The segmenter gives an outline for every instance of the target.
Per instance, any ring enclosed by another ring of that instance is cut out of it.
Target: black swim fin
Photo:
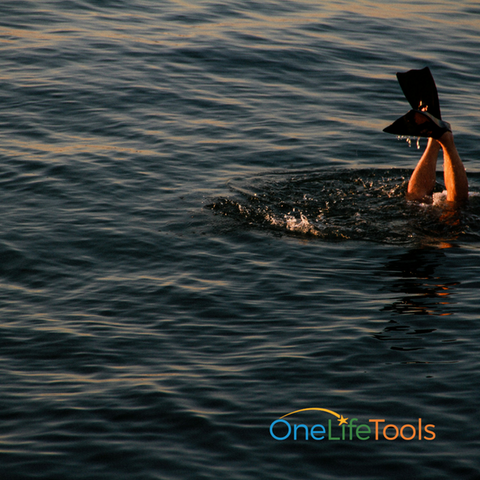
[[[441,121],[441,115],[437,89],[435,82],[428,66],[419,70],[411,70],[404,73],[397,73],[397,78],[400,85],[406,98],[410,104],[413,110],[426,111]]]
[[[399,135],[417,137],[430,137],[438,139],[447,131],[451,131],[450,124],[441,120],[441,115],[437,89],[429,67],[418,70],[410,70],[404,73],[397,72],[397,78],[405,96],[413,109],[390,125],[383,130],[384,132]]]
[[[441,137],[446,131],[451,131],[450,124],[437,118],[428,112],[416,110],[410,110],[408,113],[398,119],[392,124],[384,129],[384,132],[398,135],[416,137],[431,137],[437,139]]]

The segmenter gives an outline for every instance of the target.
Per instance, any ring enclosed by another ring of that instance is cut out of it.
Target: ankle
[[[445,148],[445,147],[454,146],[454,139],[453,135],[451,131],[446,131],[437,141],[441,146]]]

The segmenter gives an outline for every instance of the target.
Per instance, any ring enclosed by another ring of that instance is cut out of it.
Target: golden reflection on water
[[[455,304],[453,298],[456,290],[460,283],[456,278],[447,278],[436,272],[446,258],[441,249],[431,248],[424,248],[410,251],[389,262],[386,267],[390,274],[396,277],[390,289],[398,297],[389,305],[382,310],[402,314],[448,316],[454,313],[451,306]],[[451,244],[445,243],[442,248],[450,248]]]
[[[467,15],[459,16],[459,6],[446,1],[440,2],[436,1],[412,2],[408,1],[386,4],[380,1],[363,0],[356,2],[340,3],[336,1],[322,2],[320,6],[316,0],[302,0],[297,7],[292,6],[284,12],[268,11],[256,11],[252,9],[238,9],[240,15],[233,21],[213,21],[210,15],[205,17],[205,21],[191,24],[175,19],[156,24],[156,29],[144,28],[156,15],[150,15],[146,12],[124,12],[121,18],[122,23],[116,22],[118,15],[110,15],[108,10],[96,11],[87,11],[81,14],[77,12],[71,19],[66,13],[63,21],[54,29],[48,26],[23,28],[0,27],[0,43],[14,43],[20,40],[59,42],[71,40],[80,35],[95,38],[105,38],[121,42],[134,42],[152,44],[161,43],[170,37],[189,39],[207,35],[211,38],[223,38],[232,31],[246,35],[263,37],[262,30],[268,29],[288,33],[304,24],[317,23],[327,23],[333,17],[355,18],[362,16],[386,20],[414,18],[421,22],[440,23],[451,26],[466,26],[476,29],[477,19]],[[177,12],[182,11],[191,15],[198,11],[200,19],[202,13],[215,13],[215,9],[208,5],[200,5],[196,2],[176,0],[173,10]],[[332,41],[351,42],[354,47],[360,39],[350,40],[346,32],[342,35],[330,33],[309,31],[308,35],[331,39]],[[43,8],[43,15],[54,17],[56,12]],[[112,28],[105,29],[105,18],[111,19]],[[95,28],[97,20],[102,20],[103,28]],[[128,32],[119,26],[128,25]],[[293,37],[289,37],[289,44],[295,41]],[[159,9],[157,16],[164,13]]]
[[[432,340],[430,336],[442,328],[433,320],[428,322],[424,321],[413,320],[413,316],[440,317],[455,315],[455,295],[460,283],[455,277],[450,278],[438,271],[446,259],[445,254],[440,248],[425,247],[411,250],[392,259],[386,265],[386,275],[395,278],[388,288],[396,297],[390,304],[383,307],[382,312],[391,314],[384,328],[373,335],[375,339],[387,342],[392,350],[408,351],[425,349]],[[451,248],[450,244],[445,244],[444,248]]]
[[[76,143],[74,140],[75,137],[68,137],[68,143],[55,144],[53,143],[35,143],[16,140],[10,140],[10,145],[6,146],[0,147],[0,151],[13,158],[20,155],[24,158],[30,154],[30,156],[35,155],[35,152],[47,152],[57,154],[64,154],[85,153],[96,154],[107,151],[110,152],[121,152],[139,155],[137,154],[152,156],[162,156],[167,155],[159,151],[142,149],[111,145],[103,145],[99,143],[94,144],[80,142]]]

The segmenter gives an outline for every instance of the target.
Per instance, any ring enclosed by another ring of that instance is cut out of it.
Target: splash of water
[[[233,195],[229,198],[218,198],[208,206],[216,214],[229,217],[237,224],[284,234],[316,237],[328,240],[359,239],[384,243],[405,244],[429,239],[452,240],[464,235],[467,230],[480,232],[480,212],[463,212],[455,222],[446,223],[444,219],[445,197],[444,187],[438,185],[431,204],[420,204],[405,200],[405,193],[411,171],[400,169],[381,170],[377,169],[345,170],[300,173],[295,175],[282,173],[229,182]]]
[[[406,140],[407,143],[410,148],[412,146],[412,142],[416,137],[416,145],[417,149],[420,149],[421,145],[420,144],[421,137],[417,137],[405,136],[401,135],[396,137],[399,140]]]

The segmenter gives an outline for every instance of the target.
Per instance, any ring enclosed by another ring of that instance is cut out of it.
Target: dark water
[[[0,183],[2,227],[0,231],[0,373],[0,472],[4,479],[386,479],[478,479],[480,342],[478,296],[480,266],[479,31],[480,9],[475,1],[455,2],[299,1],[86,1],[7,1],[0,3]],[[405,185],[421,151],[381,132],[383,128],[409,108],[395,79],[395,72],[429,65],[437,81],[444,118],[452,123],[458,148],[468,170],[471,192],[469,205],[460,212],[449,212],[442,201],[441,159],[434,205],[417,205],[404,201]],[[310,408],[284,419],[309,428],[309,438],[299,426],[297,439],[276,440],[288,434],[286,423],[270,424],[289,412]],[[312,438],[311,427],[331,423],[334,430],[323,441]],[[343,440],[336,413],[372,430],[346,428]],[[373,419],[384,420],[375,439]]]

